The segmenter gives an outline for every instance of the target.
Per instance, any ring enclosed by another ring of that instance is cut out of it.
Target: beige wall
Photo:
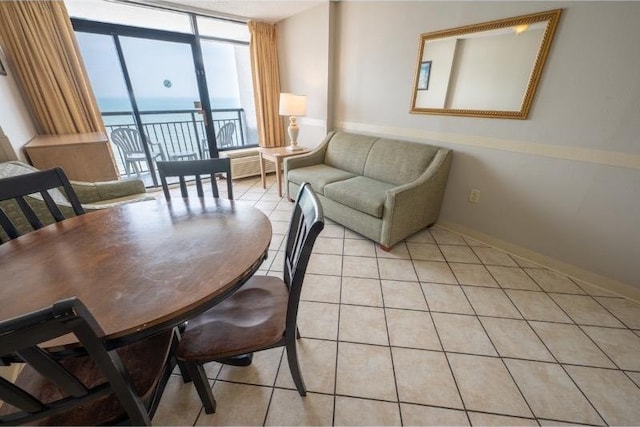
[[[298,141],[302,146],[313,147],[320,143],[328,131],[327,123],[331,114],[331,76],[330,69],[331,65],[330,50],[331,37],[330,32],[330,17],[335,5],[328,2],[297,15],[294,19],[285,20],[278,23],[279,45],[279,51],[284,53],[279,56],[281,79],[281,91],[307,95],[307,115],[298,119],[300,131]],[[288,120],[284,120],[285,129],[288,125]]]
[[[640,290],[640,130],[640,80],[636,77],[640,64],[640,50],[636,47],[640,36],[640,2],[404,2],[351,1],[337,3],[335,18],[336,49],[334,103],[336,128],[367,133],[388,135],[446,146],[454,150],[454,160],[440,221],[555,260],[566,271],[592,272],[595,279],[613,278],[612,285],[626,284]],[[428,32],[536,12],[556,8],[565,9],[528,120],[491,119],[409,114],[419,34]],[[481,190],[480,204],[470,204],[467,200],[471,188]],[[298,18],[293,16],[286,24],[292,27]],[[286,57],[293,54],[285,49],[281,54]]]

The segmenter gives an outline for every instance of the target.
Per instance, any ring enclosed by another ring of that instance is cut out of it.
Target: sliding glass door
[[[118,37],[134,97],[140,116],[140,122],[150,148],[161,152],[167,160],[185,160],[202,158],[207,143],[203,116],[199,110],[201,104],[193,57],[190,44],[133,37]]]
[[[214,132],[207,125],[212,122],[208,96],[200,97],[208,93],[203,67],[197,68],[195,36],[191,35],[136,28],[118,25],[74,20],[74,26],[83,58],[114,149],[114,155],[122,175],[143,177],[148,185],[159,185],[155,170],[155,160],[183,160],[198,159],[211,156],[217,157]]]
[[[117,164],[123,176],[140,175],[148,185],[157,185],[154,162],[161,159],[178,160],[218,157],[220,151],[258,146],[257,125],[250,63],[248,27],[243,23],[173,11],[109,2],[103,2],[99,11],[76,4],[70,14],[91,19],[72,18],[79,45],[112,145]],[[141,147],[129,147],[119,143],[119,134],[129,132],[121,128],[133,129],[140,135]],[[158,28],[172,28],[167,31]]]

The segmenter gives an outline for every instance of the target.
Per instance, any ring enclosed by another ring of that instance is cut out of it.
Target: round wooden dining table
[[[175,198],[169,202],[162,200],[140,202],[92,212],[50,225],[0,245],[0,321],[43,308],[65,298],[76,296],[88,307],[114,347],[172,328],[213,306],[232,293],[256,272],[266,256],[272,235],[270,222],[262,212],[250,205],[221,199]],[[75,338],[67,336],[47,344],[52,351],[75,347]]]

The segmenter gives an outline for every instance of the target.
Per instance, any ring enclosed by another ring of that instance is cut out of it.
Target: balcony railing
[[[140,111],[143,130],[149,142],[159,144],[167,159],[208,158],[209,152],[204,125],[203,116],[199,110],[174,110]],[[216,109],[212,111],[214,132],[218,145],[218,150],[222,151],[257,146],[257,142],[248,134],[244,117],[244,109]],[[108,136],[115,129],[123,127],[136,128],[133,112],[128,111],[102,112]],[[118,147],[110,140],[118,168],[122,176],[128,175],[124,166],[124,156]],[[233,131],[227,139],[221,141],[220,129],[229,123],[233,124]],[[139,167],[142,173],[149,172],[149,165],[141,161]]]

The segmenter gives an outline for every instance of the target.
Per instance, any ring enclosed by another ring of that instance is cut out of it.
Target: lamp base
[[[288,151],[298,151],[303,150],[303,147],[302,147],[298,145],[290,145],[286,147],[287,152]]]

